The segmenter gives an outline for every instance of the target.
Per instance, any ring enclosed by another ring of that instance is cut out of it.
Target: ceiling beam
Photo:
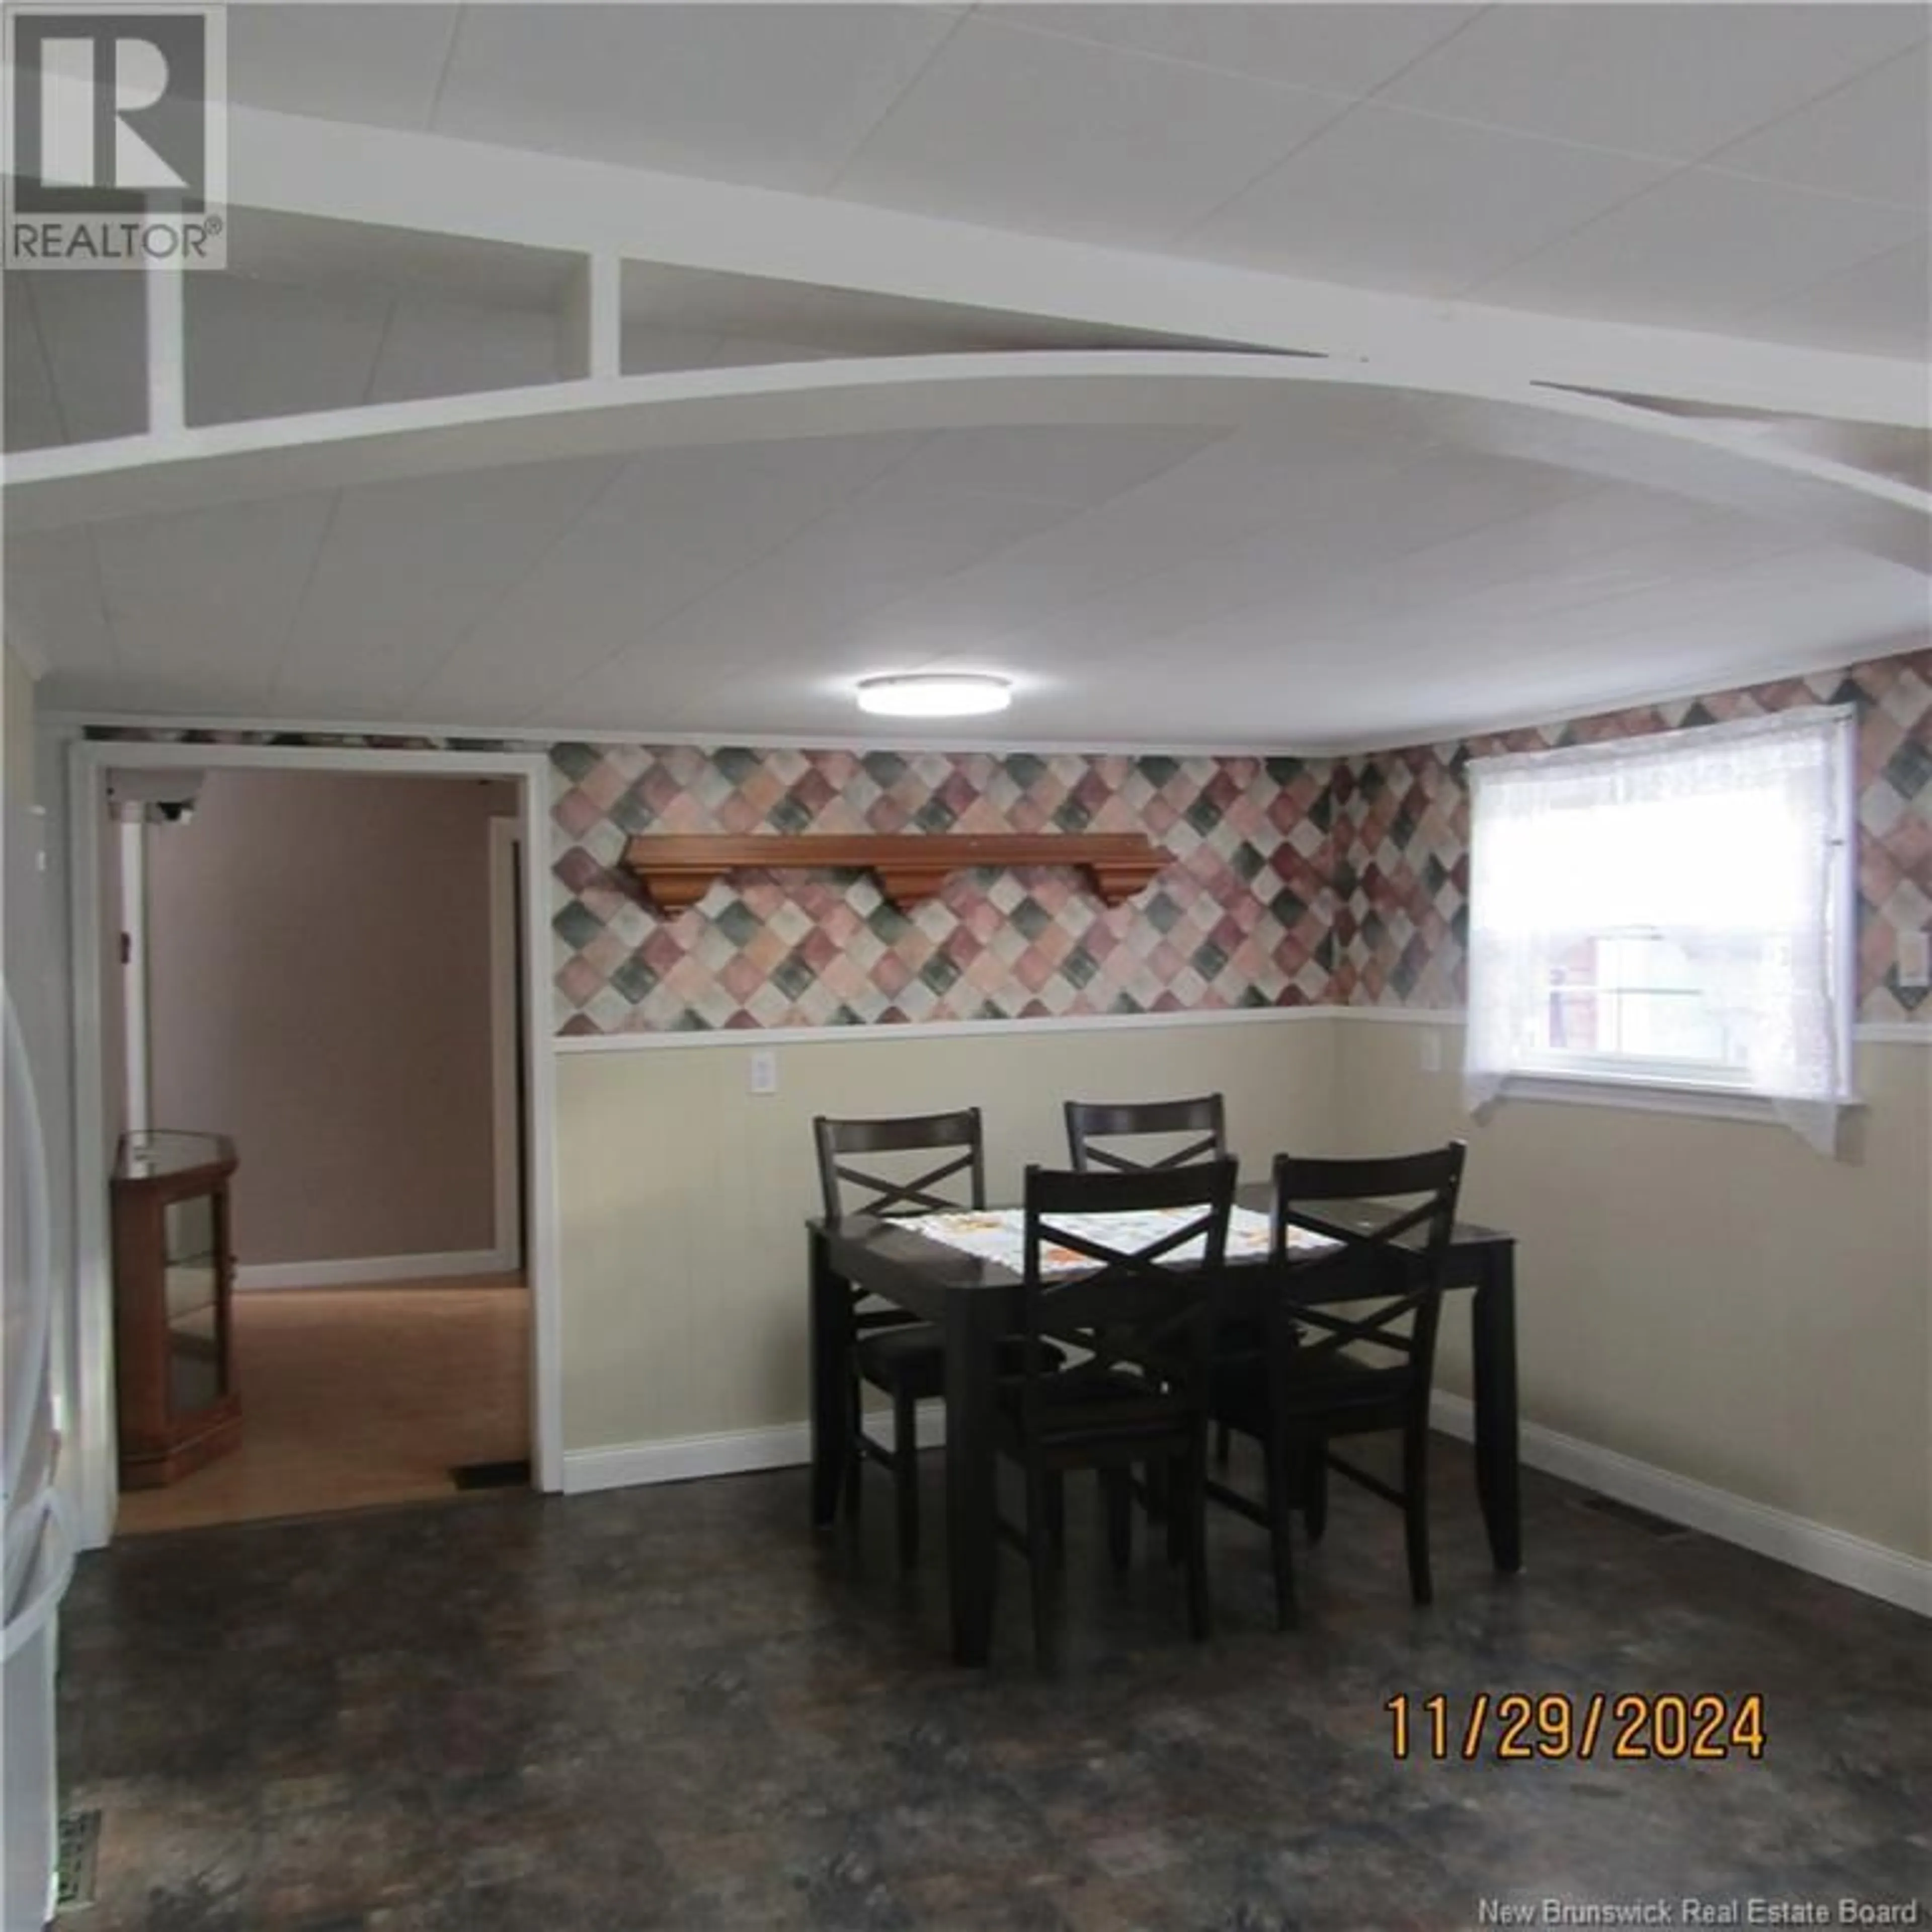
[[[184,314],[182,270],[172,263],[150,263],[143,272],[144,318],[143,350],[146,398],[146,426],[149,436],[165,436],[182,431],[186,422]]]
[[[581,258],[562,292],[559,338],[559,370],[565,378],[602,380],[618,376],[622,374],[622,264],[616,256],[604,252]]]
[[[1678,418],[1598,397],[1547,388],[1490,394],[1479,384],[1422,388],[1373,368],[1247,354],[1180,351],[1055,351],[845,360],[584,381],[224,425],[18,454],[6,465],[5,516],[15,532],[45,531],[310,491],[530,463],[634,454],[652,448],[970,428],[1129,424],[1293,430],[1309,411],[1353,391],[1369,421],[1376,404],[1408,413],[1444,441],[1636,483],[1777,520],[1924,572],[1932,572],[1932,494],[1806,451],[1735,441],[1727,425]]]
[[[252,208],[755,276],[1375,362],[1418,386],[1564,382],[1775,413],[1916,427],[1932,424],[1932,395],[1918,364],[1684,330],[1618,323],[1363,290],[1168,256],[1030,236],[819,197],[742,187],[401,130],[343,124],[236,106],[229,111],[233,200]]]

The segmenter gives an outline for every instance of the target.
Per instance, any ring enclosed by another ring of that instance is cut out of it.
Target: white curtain
[[[1744,1066],[1725,1070],[1726,1082],[1764,1096],[1813,1145],[1831,1152],[1850,1084],[1851,779],[1855,747],[1850,707],[1792,710],[1756,719],[1471,763],[1472,838],[1466,1097],[1473,1112],[1496,1101],[1511,1072],[1550,1070],[1545,1028],[1556,968],[1582,941],[1639,928],[1678,944],[1692,962],[1706,1001],[1743,1046]]]

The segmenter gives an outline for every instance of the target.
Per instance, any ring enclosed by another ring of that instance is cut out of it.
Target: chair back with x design
[[[1267,1354],[1280,1373],[1276,1395],[1290,1406],[1331,1406],[1338,1394],[1378,1404],[1427,1402],[1446,1267],[1466,1154],[1464,1143],[1411,1154],[1353,1160],[1306,1159],[1282,1154],[1275,1161],[1272,1254],[1277,1269],[1289,1264],[1289,1227],[1305,1228],[1337,1244],[1327,1253],[1294,1261],[1290,1292],[1270,1302],[1277,1334]]]
[[[816,1117],[814,1125],[824,1216],[834,1222],[849,1214],[892,1215],[985,1205],[983,1139],[980,1112],[976,1107],[934,1114],[865,1119]],[[854,1165],[852,1157],[926,1153],[949,1156],[909,1174]],[[966,1198],[962,1200],[957,1178],[964,1174]],[[946,1193],[937,1191],[949,1180],[955,1184]]]
[[[1064,1110],[1070,1154],[1075,1171],[1084,1173],[1098,1168],[1117,1172],[1163,1171],[1226,1156],[1223,1100],[1219,1093],[1194,1097],[1149,1102],[1066,1102]],[[1097,1144],[1104,1139],[1169,1138],[1184,1135],[1194,1137],[1156,1155],[1137,1156]]]
[[[1055,1411],[1062,1418],[1087,1389],[1117,1394],[1124,1376],[1168,1404],[1204,1410],[1214,1318],[1238,1165],[1224,1157],[1182,1168],[1114,1174],[1027,1169],[1024,1220],[1023,1333],[1029,1345],[1021,1407],[1029,1432],[1045,1427],[1049,1382]],[[1071,1344],[1084,1358],[1049,1376],[1040,1366],[1048,1352],[1037,1344]],[[1123,1234],[1090,1216],[1157,1214],[1154,1226]],[[1089,1263],[1076,1271],[1051,1263]]]
[[[834,1225],[855,1215],[890,1216],[985,1205],[983,1137],[980,1112],[974,1107],[941,1114],[880,1118],[814,1118],[813,1129],[825,1220]],[[940,1334],[904,1308],[848,1284],[850,1340],[847,1363],[852,1420],[853,1478],[846,1486],[847,1508],[856,1514],[861,1492],[856,1473],[867,1460],[884,1466],[894,1479],[901,1561],[909,1567],[916,1559],[919,1539],[916,1405],[943,1394],[945,1355]],[[861,1382],[886,1391],[892,1399],[892,1446],[867,1432]]]

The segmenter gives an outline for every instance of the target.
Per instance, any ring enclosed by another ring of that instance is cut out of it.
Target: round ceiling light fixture
[[[1005,710],[1011,703],[1012,688],[1008,680],[986,674],[933,673],[876,676],[860,680],[856,692],[860,708],[868,714],[897,717],[943,718],[984,715]]]

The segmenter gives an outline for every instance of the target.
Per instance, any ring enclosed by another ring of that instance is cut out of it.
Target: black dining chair
[[[1070,1157],[1075,1171],[1144,1172],[1166,1170],[1196,1161],[1221,1158],[1227,1154],[1222,1096],[1218,1093],[1190,1098],[1130,1102],[1066,1102],[1064,1106]],[[1195,1138],[1153,1154],[1136,1154],[1102,1143],[1158,1137],[1167,1141],[1186,1134]]]
[[[1070,1154],[1075,1170],[1084,1172],[1101,1168],[1118,1172],[1163,1171],[1191,1162],[1223,1157],[1227,1153],[1223,1098],[1216,1093],[1188,1098],[1132,1102],[1065,1102],[1064,1114]],[[1157,1151],[1134,1154],[1104,1142],[1150,1139],[1164,1143]],[[1225,1426],[1218,1426],[1215,1445],[1216,1460],[1225,1466],[1231,1454],[1231,1434]],[[1245,1329],[1227,1339],[1229,1347],[1252,1346],[1256,1337]],[[1158,1510],[1158,1478],[1150,1481],[1150,1502]]]
[[[1280,1155],[1275,1162],[1271,1258],[1282,1291],[1270,1296],[1258,1343],[1250,1349],[1216,1354],[1210,1405],[1216,1422],[1252,1438],[1262,1447],[1265,1489],[1261,1502],[1210,1481],[1209,1497],[1268,1528],[1280,1628],[1297,1621],[1291,1516],[1300,1507],[1312,1541],[1324,1527],[1327,1472],[1331,1469],[1403,1510],[1411,1594],[1419,1606],[1432,1601],[1426,1483],[1429,1410],[1442,1296],[1466,1149],[1454,1141],[1442,1148],[1407,1155],[1358,1160],[1315,1160]],[[1336,1438],[1392,1432],[1401,1437],[1400,1481],[1395,1485],[1330,1452]],[[1306,1228],[1334,1244],[1325,1251],[1291,1250],[1290,1228]]]
[[[1178,1544],[1186,1569],[1190,1629],[1198,1640],[1210,1634],[1205,1539],[1206,1429],[1215,1318],[1237,1165],[1226,1158],[1168,1171],[1107,1174],[1027,1168],[1024,1229],[1022,1360],[1019,1372],[1002,1381],[998,1419],[999,1448],[1024,1472],[1025,1510],[1022,1525],[1001,1518],[1000,1533],[1029,1559],[1036,1650],[1043,1664],[1052,1654],[1052,1583],[1058,1487],[1068,1472],[1091,1468],[1102,1472],[1112,1557],[1124,1566],[1131,1554],[1131,1472],[1142,1464],[1166,1468]],[[1078,1216],[1158,1214],[1163,1222],[1142,1238],[1108,1238]],[[1073,1258],[1073,1271],[1053,1264]]]
[[[935,1114],[866,1119],[815,1117],[814,1132],[824,1215],[832,1222],[854,1213],[880,1216],[985,1206],[983,1136],[980,1109],[973,1108]],[[916,1560],[919,1542],[916,1408],[920,1401],[939,1399],[944,1393],[944,1351],[939,1330],[894,1306],[855,1293],[851,1359],[853,1438],[846,1501],[852,1514],[860,1508],[862,1465],[869,1459],[886,1469],[894,1480],[900,1559],[908,1567]],[[893,1408],[891,1448],[867,1433],[858,1389],[864,1382],[890,1395]],[[920,1160],[894,1163],[915,1171],[894,1174],[872,1164],[872,1156],[920,1156]]]

